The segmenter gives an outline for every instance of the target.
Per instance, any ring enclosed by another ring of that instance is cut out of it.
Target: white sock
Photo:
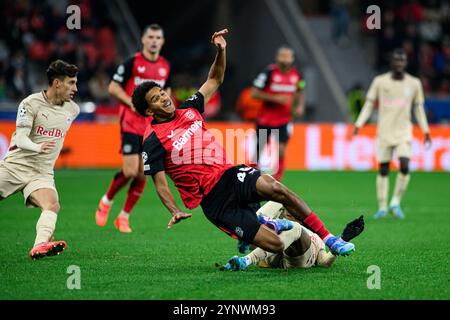
[[[378,174],[376,179],[377,195],[378,202],[380,211],[381,210],[383,210],[387,211],[388,192],[389,188],[389,181],[388,176],[382,176]]]
[[[330,233],[323,239],[324,244],[325,243],[326,243],[330,237],[334,237],[334,235]]]
[[[126,218],[124,219],[129,219],[130,214],[126,212],[123,210],[122,210],[119,215],[121,217]]]
[[[410,178],[409,174],[405,175],[400,172],[397,175],[394,193],[390,203],[390,206],[394,206],[399,205],[402,198],[406,190],[409,183]]]
[[[39,219],[36,225],[36,236],[34,246],[40,243],[44,242],[48,242],[53,233],[55,229],[57,219],[57,215],[56,213],[49,210],[44,210],[41,214]]]
[[[103,202],[108,205],[111,205],[113,202],[113,200],[108,199],[107,195],[105,194],[102,198],[102,202]]]

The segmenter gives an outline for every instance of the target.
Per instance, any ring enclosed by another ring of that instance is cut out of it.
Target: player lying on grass
[[[273,225],[276,232],[276,224],[273,224],[273,220],[278,218],[289,219],[291,223],[289,230],[285,230],[281,232],[280,237],[284,237],[287,248],[281,253],[274,254],[263,250],[260,248],[256,248],[250,253],[244,257],[235,256],[230,259],[228,263],[223,266],[216,265],[222,270],[238,271],[247,269],[252,264],[260,267],[279,268],[287,269],[290,268],[308,268],[316,266],[326,267],[330,267],[336,259],[336,255],[326,251],[324,243],[320,237],[306,228],[279,203],[269,201],[264,206],[259,209],[257,213],[260,219],[269,225]],[[359,235],[364,229],[364,221],[363,216],[348,223],[340,237],[346,241],[349,241]],[[241,243],[239,247],[241,253],[245,252]]]
[[[224,37],[228,32],[226,29],[213,34],[211,41],[217,49],[217,53],[206,80],[197,93],[187,100],[177,109],[167,92],[154,82],[144,82],[135,89],[132,96],[133,105],[141,115],[153,116],[153,120],[145,135],[142,155],[144,164],[144,174],[152,176],[156,190],[161,200],[172,215],[168,228],[192,215],[182,211],[176,203],[167,181],[166,174],[172,179],[186,207],[192,209],[201,206],[205,215],[212,223],[232,237],[240,239],[270,252],[282,253],[285,247],[281,238],[257,219],[255,205],[261,201],[270,200],[282,203],[292,214],[319,235],[330,249],[338,255],[345,255],[354,250],[354,245],[332,235],[325,227],[320,219],[302,199],[269,175],[260,173],[257,169],[243,165],[233,166],[227,158],[224,148],[216,140],[214,135],[206,128],[202,114],[205,105],[223,82],[226,62],[226,42]],[[283,220],[280,220],[280,229],[283,229]]]

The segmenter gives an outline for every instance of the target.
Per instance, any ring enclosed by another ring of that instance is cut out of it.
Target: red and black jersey
[[[276,64],[270,64],[264,71],[260,73],[254,81],[253,86],[270,94],[279,94],[288,95],[292,98],[285,104],[281,104],[265,101],[263,101],[260,113],[256,123],[261,126],[274,127],[285,125],[292,120],[292,112],[291,110],[295,92],[302,89],[303,83],[301,75],[297,69],[293,66],[286,72],[282,72]]]
[[[182,103],[172,118],[158,124],[153,120],[147,128],[144,137],[142,157],[144,164],[144,173],[149,176],[164,170],[174,182],[186,207],[190,209],[196,208],[219,180],[225,171],[233,165],[228,161],[225,151],[205,125],[204,120],[201,114],[204,110],[204,96],[198,92]]]
[[[113,80],[121,85],[130,97],[136,87],[143,82],[148,81],[153,81],[165,88],[170,87],[170,66],[167,60],[160,56],[156,61],[151,61],[145,58],[141,51],[136,53],[136,54],[126,59],[124,63],[118,66],[117,70],[113,76]],[[120,106],[119,112],[121,131],[143,136],[146,128],[150,122],[151,118],[142,116],[137,113],[132,111],[130,107],[121,103]]]

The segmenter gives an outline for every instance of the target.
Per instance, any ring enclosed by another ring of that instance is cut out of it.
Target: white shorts
[[[382,142],[378,141],[376,143],[376,155],[378,163],[382,163],[391,162],[393,155],[394,150],[397,157],[411,158],[412,152],[412,145],[410,141],[406,141],[400,144],[396,145],[388,145]]]
[[[24,202],[27,207],[34,207],[35,205],[28,201],[30,194],[39,189],[48,188],[54,190],[58,199],[58,194],[56,189],[53,175],[34,172],[28,168],[18,165],[7,163],[4,161],[0,161],[0,198],[6,198],[15,193],[21,191],[24,197]]]

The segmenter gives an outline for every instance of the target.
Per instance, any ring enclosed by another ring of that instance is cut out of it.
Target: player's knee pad
[[[402,158],[404,157],[400,158],[400,171],[403,175],[407,175],[409,172],[409,159],[407,158]]]
[[[389,163],[381,163],[379,166],[379,174],[382,176],[387,176],[389,173]]]

